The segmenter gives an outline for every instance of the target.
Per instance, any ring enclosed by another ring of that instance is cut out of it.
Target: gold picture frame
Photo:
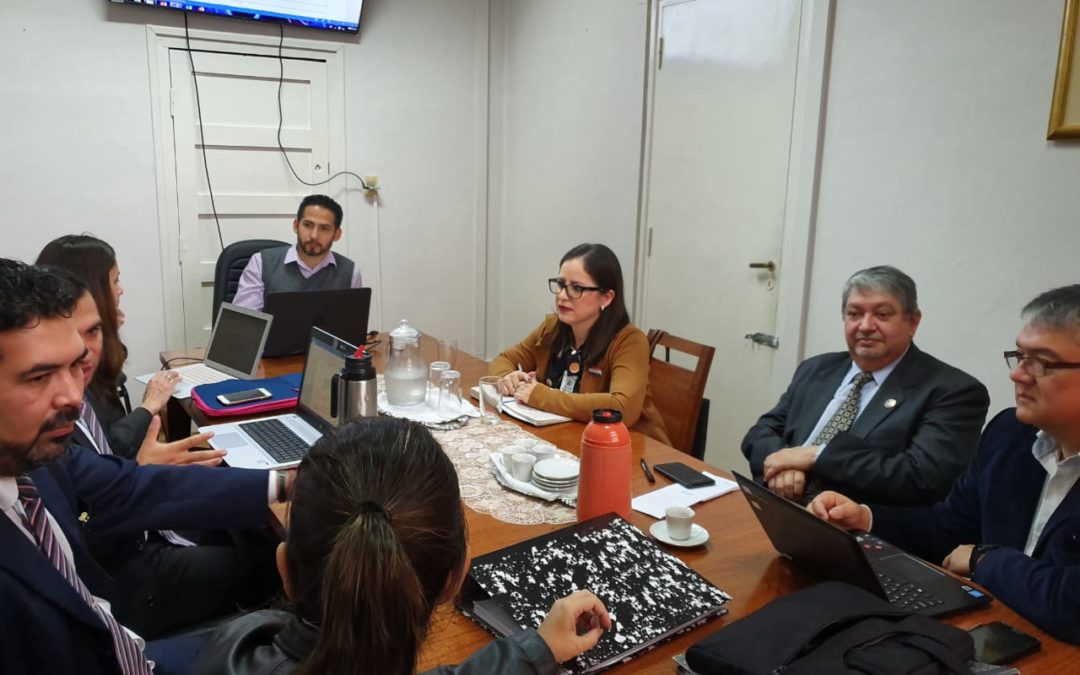
[[[1066,0],[1057,70],[1053,93],[1050,118],[1047,135],[1047,139],[1080,138],[1080,50],[1075,49],[1080,17],[1080,0]]]

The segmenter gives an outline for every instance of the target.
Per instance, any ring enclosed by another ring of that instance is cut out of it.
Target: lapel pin
[[[897,405],[897,401],[892,398],[888,398],[884,403],[884,407],[887,409],[892,409]]]

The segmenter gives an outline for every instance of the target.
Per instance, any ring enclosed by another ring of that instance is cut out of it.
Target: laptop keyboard
[[[309,449],[311,445],[286,426],[280,419],[266,419],[243,423],[238,425],[250,436],[276,461],[281,463],[296,462],[302,459]]]
[[[897,608],[913,611],[918,611],[943,604],[940,598],[911,582],[895,578],[881,572],[877,572],[877,576],[891,604]]]
[[[206,384],[220,382],[229,379],[234,379],[229,375],[217,370],[203,364],[197,364],[189,366],[185,366],[174,370],[181,376],[182,381],[193,386],[201,384]]]

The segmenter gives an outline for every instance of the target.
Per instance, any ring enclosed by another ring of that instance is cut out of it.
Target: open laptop
[[[272,315],[227,303],[222,303],[219,309],[218,316],[202,363],[187,365],[171,369],[182,377],[172,396],[180,399],[188,398],[194,386],[232,379],[252,379],[257,372],[273,319]],[[155,373],[151,374],[135,378],[145,384]]]
[[[933,616],[941,615],[988,604],[992,599],[981,591],[951,576],[873,535],[862,533],[853,534],[819,518],[806,509],[773,493],[766,488],[733,471],[735,478],[752,509],[777,551],[814,576],[826,580],[842,581],[862,588],[887,600],[895,606]]]
[[[273,357],[303,353],[306,348],[310,328],[316,326],[353,344],[363,344],[367,333],[372,290],[368,288],[341,289],[269,293],[263,310],[275,319],[263,352],[264,356]]]
[[[310,448],[322,436],[338,425],[331,409],[331,384],[334,376],[342,369],[347,355],[355,352],[355,346],[318,328],[311,328],[298,405],[295,413],[200,427],[199,432],[212,431],[215,435],[209,441],[212,447],[227,450],[226,463],[231,467],[266,469],[293,467],[298,464]]]

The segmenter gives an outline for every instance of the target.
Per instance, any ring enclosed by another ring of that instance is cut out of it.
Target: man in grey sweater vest
[[[331,252],[332,244],[340,239],[343,210],[336,201],[325,195],[310,195],[301,202],[292,227],[298,239],[296,245],[266,249],[253,255],[242,273],[237,292],[232,302],[237,305],[261,311],[265,305],[267,294],[274,292],[284,292],[358,288],[362,286],[361,271],[351,259]]]

